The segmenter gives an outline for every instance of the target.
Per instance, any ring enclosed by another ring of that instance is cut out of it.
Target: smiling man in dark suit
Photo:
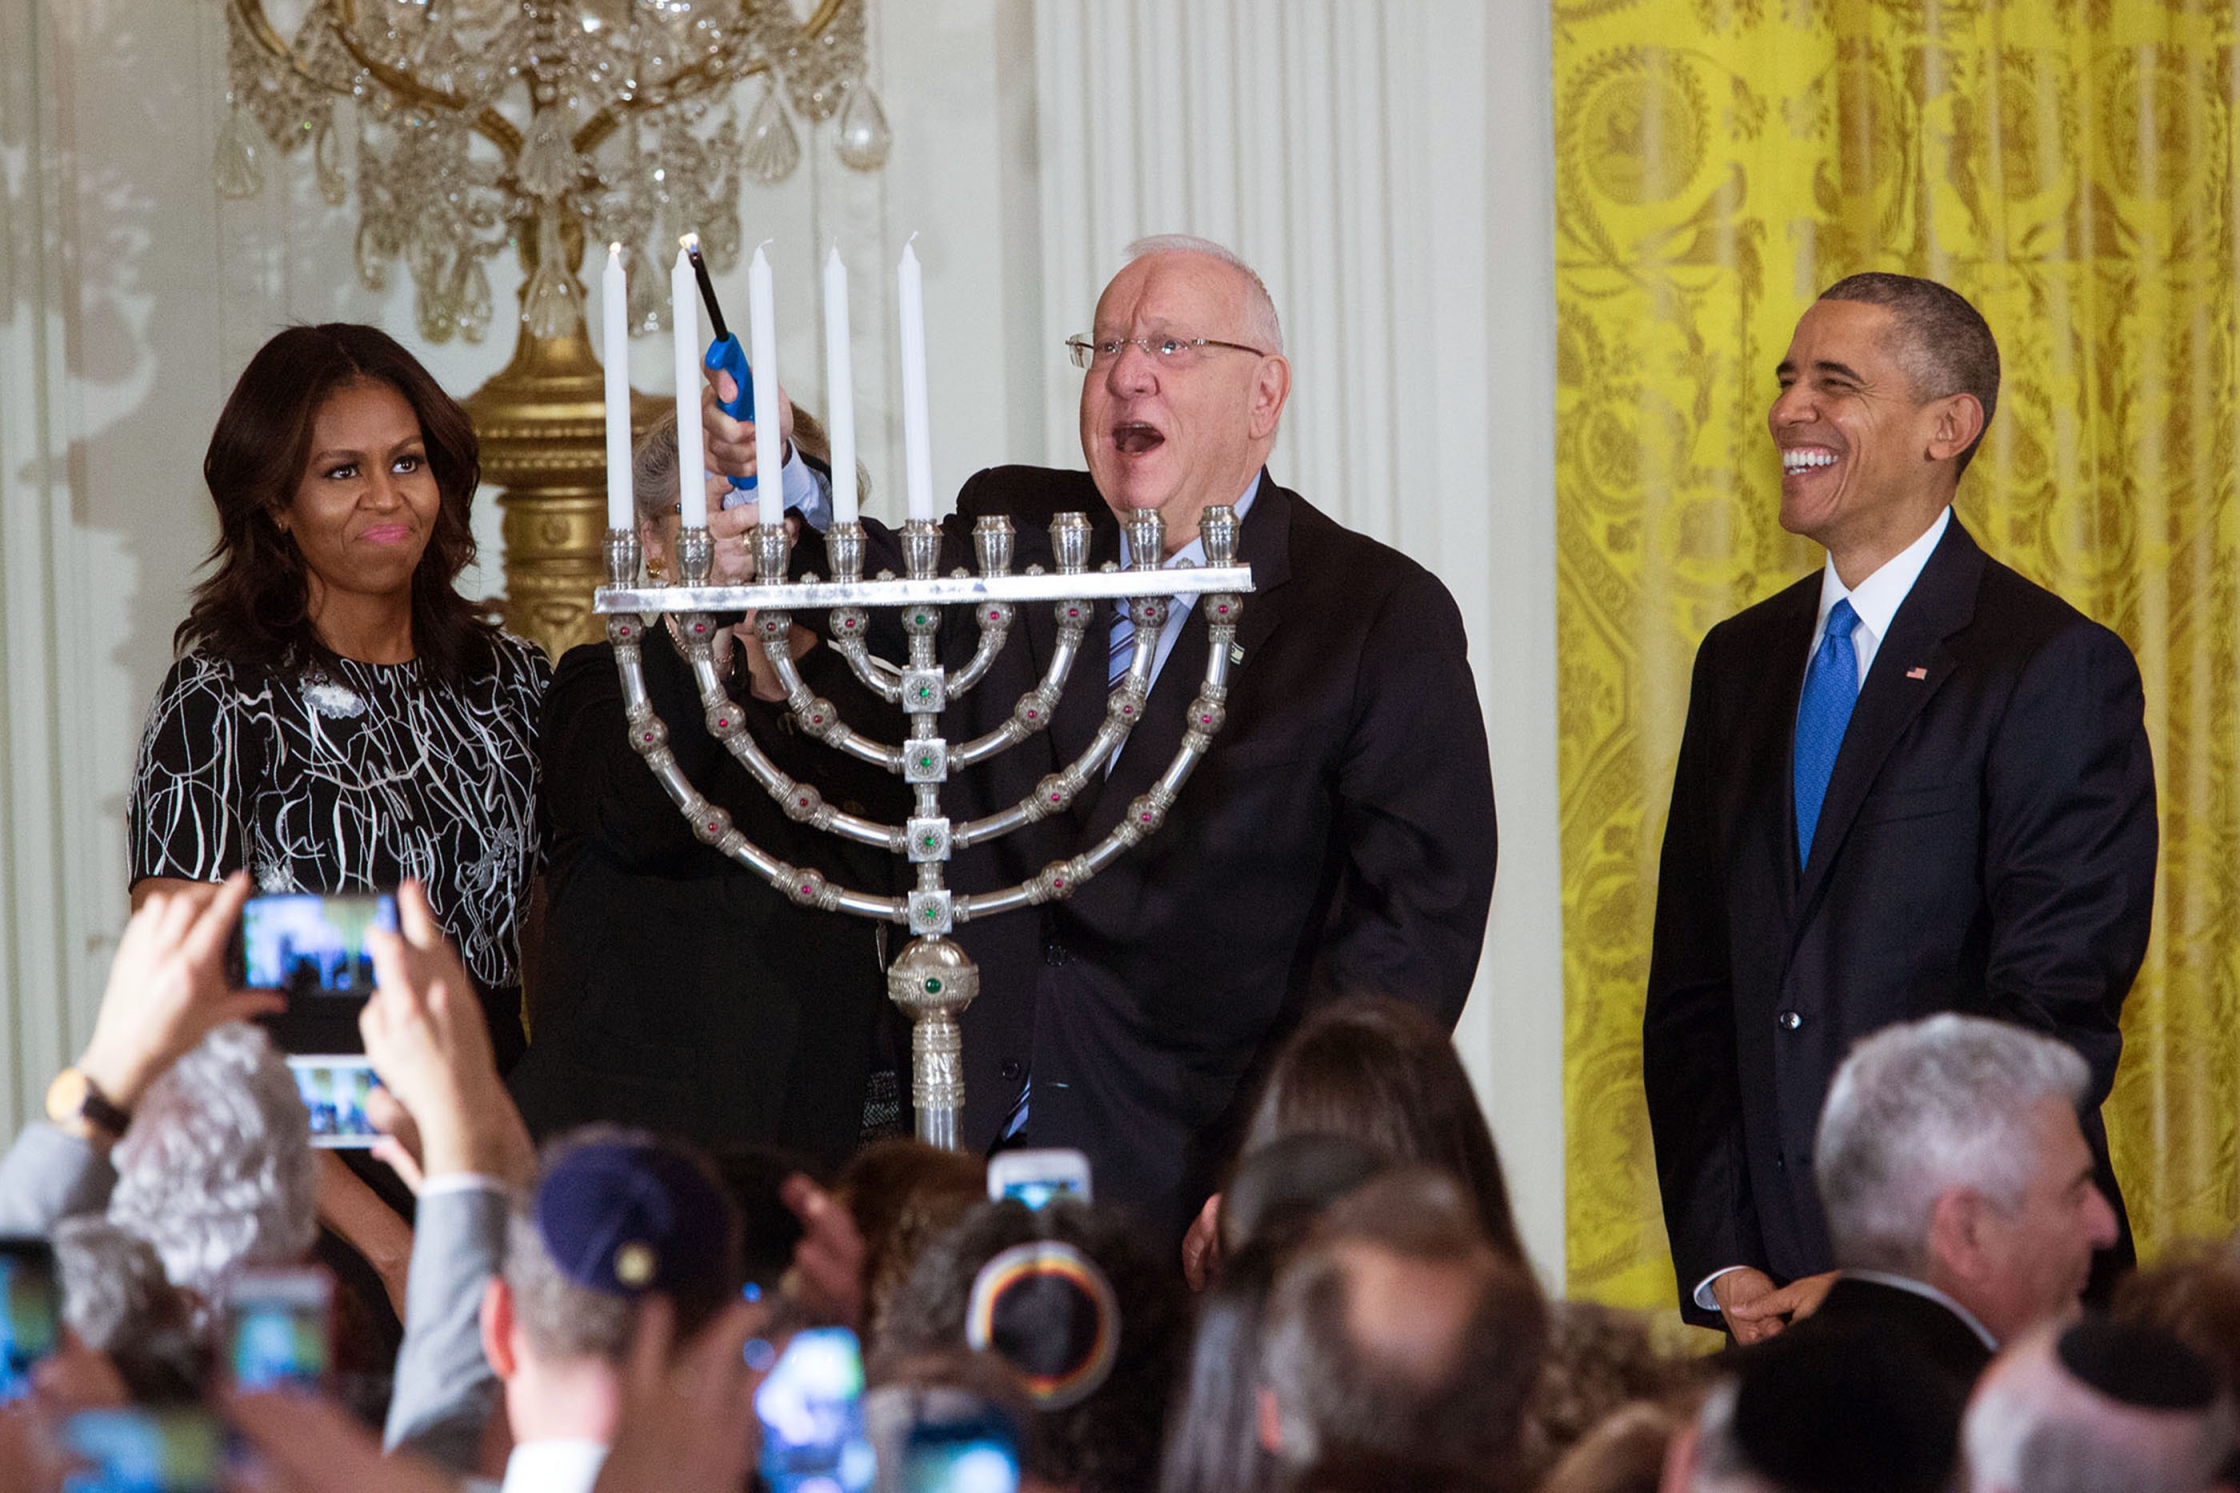
[[[2157,842],[2154,785],[2138,667],[2120,638],[1985,554],[1950,512],[1954,492],[1997,402],[1998,354],[1988,326],[1960,295],[1925,279],[1867,273],[1835,284],[1799,320],[1768,421],[1782,464],[1781,525],[1826,547],[1824,570],[1712,629],[1698,653],[1663,853],[1644,1029],[1644,1073],[1666,1221],[1686,1316],[1755,1341],[1819,1302],[1833,1261],[1813,1175],[1813,1134],[1830,1078],[1855,1040],[1891,1023],[1949,1010],[1997,1017],[2058,1036],[2087,1060],[2091,1080],[2079,1112],[2104,1193],[2123,1219],[2099,1114],[2120,1056],[2119,1013],[2148,943]],[[2127,1225],[2101,1265],[2130,1259]]]
[[[1119,516],[1151,508],[1164,517],[1165,565],[1203,563],[1199,519],[1210,505],[1234,505],[1241,521],[1237,557],[1254,571],[1233,649],[1225,725],[1155,832],[1061,901],[959,925],[952,937],[979,963],[982,991],[965,1014],[965,1146],[1077,1147],[1090,1157],[1098,1200],[1124,1203],[1176,1242],[1228,1161],[1260,1072],[1306,1008],[1341,994],[1372,991],[1420,1004],[1451,1029],[1466,1001],[1481,950],[1494,878],[1496,827],[1488,748],[1459,612],[1443,583],[1411,558],[1338,524],[1266,471],[1291,382],[1276,311],[1259,277],[1225,248],[1179,235],[1140,241],[1099,299],[1091,331],[1068,344],[1085,375],[1079,413],[1086,472],[1007,465],[974,475],[946,526],[942,568],[969,563],[971,522],[998,513],[1015,525],[1017,566],[1053,564],[1047,525],[1064,511],[1090,518],[1089,566],[1129,561]],[[1204,675],[1208,628],[1203,606],[1177,604],[1160,638],[1144,714],[1108,771],[1093,771],[1078,798],[1009,836],[955,850],[948,884],[964,892],[994,891],[1090,851],[1170,765]],[[1106,716],[1107,685],[1126,664],[1134,633],[1124,614],[1100,612],[1047,730],[953,780],[944,802],[959,819],[1007,811],[1082,754]],[[953,743],[1001,728],[1050,662],[1058,630],[1052,606],[1027,605],[983,683],[947,705],[941,731]],[[753,437],[706,400],[711,463],[738,470]],[[967,610],[951,612],[940,639],[952,667],[970,657],[976,633]],[[901,564],[892,532],[867,520],[866,571]]]

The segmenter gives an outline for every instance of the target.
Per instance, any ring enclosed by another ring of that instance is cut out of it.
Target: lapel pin
[[[1925,681],[1928,671],[1924,665],[1907,670],[1905,676],[1908,680]]]
[[[1241,665],[1244,660],[1244,650],[1240,645],[1232,644],[1229,651],[1232,664]]]

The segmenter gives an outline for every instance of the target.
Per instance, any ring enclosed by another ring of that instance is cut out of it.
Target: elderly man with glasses
[[[1017,564],[1052,564],[1046,526],[1060,512],[1086,512],[1093,524],[1088,563],[1131,562],[1119,517],[1154,508],[1164,517],[1167,566],[1203,562],[1199,519],[1209,505],[1234,504],[1256,589],[1244,602],[1224,727],[1158,830],[1063,902],[959,927],[954,936],[981,965],[982,992],[965,1015],[966,1146],[1076,1147],[1090,1157],[1098,1199],[1123,1202],[1175,1241],[1217,1183],[1266,1058],[1308,1007],[1342,993],[1381,992],[1423,1005],[1451,1028],[1466,1001],[1481,949],[1494,877],[1496,824],[1487,744],[1459,612],[1444,585],[1416,562],[1335,522],[1265,471],[1291,382],[1276,311],[1260,279],[1236,255],[1206,240],[1169,236],[1137,242],[1099,301],[1092,331],[1067,343],[1084,376],[1079,427],[1089,472],[1003,466],[972,477],[948,523],[943,568],[970,562],[969,527],[982,514],[1007,514],[1017,531]],[[1094,845],[1172,760],[1202,670],[1207,622],[1186,596],[1174,606],[1159,642],[1146,712],[1115,761],[1070,806],[1010,837],[956,851],[949,882],[968,892],[1019,882]],[[1099,616],[1048,731],[961,776],[955,791],[973,816],[1011,807],[1081,754],[1105,716],[1104,685],[1126,667],[1134,633],[1123,612]],[[1051,607],[1021,607],[1015,635],[985,682],[949,707],[942,734],[963,740],[999,727],[1047,666],[1056,633]],[[714,406],[705,402],[710,463],[730,473],[751,463],[753,434]],[[866,569],[902,568],[894,536],[870,523]],[[976,630],[963,615],[943,629],[944,646],[969,652]]]

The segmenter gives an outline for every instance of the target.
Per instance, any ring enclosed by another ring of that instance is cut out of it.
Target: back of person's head
[[[2210,1363],[2160,1328],[2090,1316],[2064,1328],[2047,1325],[2024,1336],[1997,1359],[1980,1383],[1968,1410],[1964,1431],[1969,1487],[1978,1493],[2201,1493],[2213,1485],[2235,1445],[2234,1407]]]
[[[290,1069],[259,1027],[237,1023],[218,1027],[147,1088],[125,1135],[112,1154],[118,1177],[108,1208],[109,1219],[154,1247],[172,1284],[195,1295],[200,1310],[209,1310],[232,1274],[243,1267],[294,1263],[306,1256],[317,1236],[316,1196],[317,1159],[310,1145],[309,1120]]]
[[[1264,1315],[1281,1254],[1271,1241],[1260,1236],[1225,1257],[1220,1273],[1198,1298],[1187,1369],[1174,1401],[1159,1483],[1160,1493],[1263,1493],[1272,1483],[1276,1465],[1257,1435],[1257,1410]]]
[[[1663,1481],[1669,1446],[1683,1424],[1681,1413],[1661,1402],[1639,1401],[1621,1407],[1601,1419],[1562,1453],[1538,1485],[1537,1493],[1658,1493]]]
[[[1829,1331],[1781,1335],[1728,1358],[1729,1378],[1711,1389],[1697,1417],[1690,1493],[1945,1493],[1957,1462],[1957,1427],[1952,1392],[1907,1351],[1883,1335]]]
[[[2183,1249],[2125,1278],[2118,1285],[2110,1314],[2118,1321],[2143,1323],[2164,1330],[2215,1366],[2226,1395],[2240,1398],[2240,1254],[2227,1247]],[[2234,1451],[2217,1481],[2240,1490],[2240,1449]]]
[[[677,1342],[683,1342],[737,1296],[741,1286],[737,1214],[706,1161],[680,1144],[611,1126],[589,1126],[546,1144],[535,1188],[510,1216],[503,1272],[514,1322],[529,1350],[546,1363],[589,1359],[619,1366],[626,1358],[642,1301],[656,1293],[674,1303]]]
[[[864,1322],[867,1336],[877,1339],[895,1299],[927,1245],[987,1199],[986,1162],[980,1156],[938,1148],[908,1137],[880,1141],[857,1153],[845,1166],[834,1190],[863,1240]]]
[[[1330,1205],[1387,1168],[1392,1161],[1369,1142],[1341,1134],[1309,1132],[1283,1136],[1245,1153],[1222,1197],[1218,1215],[1223,1255],[1233,1254],[1258,1241],[1279,1252],[1303,1239]]]
[[[1328,1005],[1308,1017],[1278,1051],[1240,1149],[1246,1156],[1281,1138],[1310,1133],[1345,1135],[1368,1143],[1387,1163],[1423,1163],[1448,1170],[1472,1192],[1482,1232],[1493,1248],[1513,1260],[1523,1260],[1495,1142],[1447,1031],[1419,1008],[1384,997],[1358,996]]]
[[[2006,1023],[1948,1013],[1886,1028],[1859,1043],[1836,1072],[1818,1124],[1814,1169],[1837,1265],[1928,1279],[1931,1229],[1939,1198],[1954,1190],[1970,1190],[2008,1212],[2019,1208],[2040,1157],[2029,1132],[2035,1110],[2048,1099],[2074,1107],[2084,1098],[2090,1075],[2082,1057],[2063,1043]]]
[[[1527,1416],[1527,1441],[1535,1455],[1550,1465],[1612,1414],[1628,1404],[1657,1400],[1694,1384],[1702,1377],[1701,1359],[1673,1357],[1659,1350],[1651,1336],[1648,1319],[1639,1314],[1586,1301],[1551,1302],[1547,1353]]]
[[[82,1215],[58,1221],[51,1235],[62,1298],[63,1321],[85,1348],[108,1356],[136,1403],[182,1402],[197,1399],[208,1369],[201,1338],[191,1332],[189,1308],[166,1277],[161,1259],[145,1240],[99,1215]]]
[[[1544,1302],[1529,1273],[1486,1241],[1470,1199],[1450,1176],[1414,1166],[1382,1175],[1333,1205],[1307,1243],[1280,1268],[1268,1307],[1261,1352],[1262,1380],[1273,1396],[1275,1453],[1288,1475],[1340,1455],[1402,1455],[1461,1469],[1514,1486],[1524,1476],[1523,1418],[1541,1367],[1547,1326]]]
[[[1126,1214],[1061,1198],[1035,1211],[1015,1201],[983,1202],[925,1248],[891,1308],[879,1350],[884,1355],[963,1347],[992,1349],[1018,1369],[1036,1407],[1031,1470],[1043,1480],[1095,1493],[1135,1493],[1155,1482],[1169,1399],[1183,1356],[1187,1320],[1182,1282]]]

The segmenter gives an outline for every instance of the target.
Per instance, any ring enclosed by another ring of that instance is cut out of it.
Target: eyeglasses
[[[1214,348],[1242,351],[1261,357],[1270,356],[1262,350],[1241,344],[1206,338],[1185,338],[1169,335],[1138,338],[1091,338],[1085,334],[1068,338],[1065,344],[1074,366],[1081,369],[1106,367],[1116,361],[1127,347],[1137,347],[1160,364],[1171,367],[1186,367],[1194,363],[1205,349]]]

